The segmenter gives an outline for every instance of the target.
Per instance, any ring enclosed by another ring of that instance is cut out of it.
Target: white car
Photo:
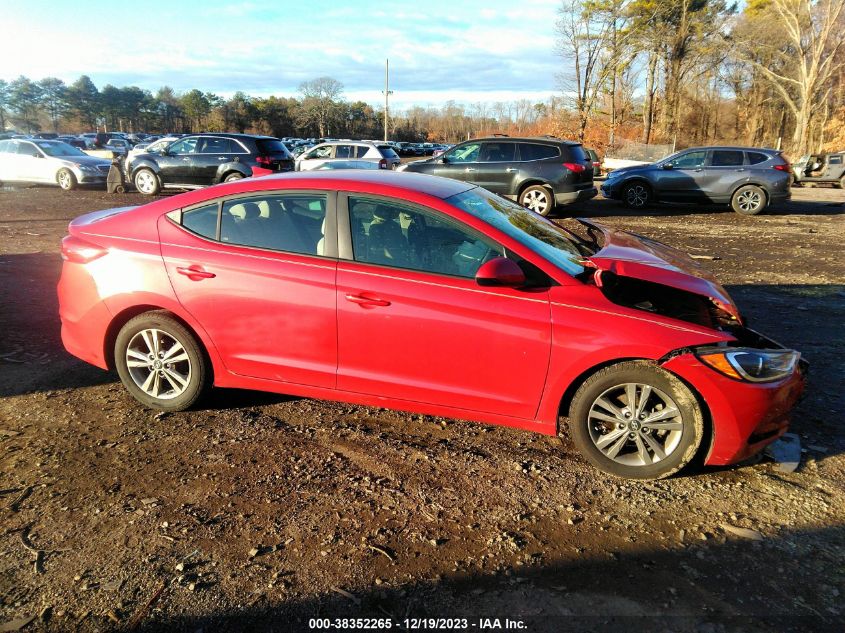
[[[351,159],[373,162],[383,169],[395,169],[401,162],[400,158],[389,144],[360,141],[338,141],[319,144],[296,157],[295,170],[300,171],[313,170],[329,162],[340,160],[347,161]]]
[[[13,139],[0,142],[0,182],[13,182],[57,184],[64,190],[74,189],[78,185],[105,184],[112,161],[91,156],[61,141],[35,139],[29,140]]]

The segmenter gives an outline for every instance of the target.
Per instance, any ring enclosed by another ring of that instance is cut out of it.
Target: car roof
[[[771,148],[766,148],[742,146],[702,146],[700,147],[692,147],[677,151],[682,151],[697,150],[701,151],[710,150],[724,150],[747,151],[767,152],[774,153],[779,153],[783,151]]]
[[[329,173],[314,171],[302,171],[271,175],[262,177],[261,181],[284,180],[309,181],[332,181],[357,182],[369,184],[377,184],[424,194],[443,199],[471,189],[475,186],[461,181],[418,173],[395,172],[389,170],[333,171]]]
[[[562,144],[573,146],[582,145],[579,142],[562,139],[556,137],[548,136],[518,137],[513,137],[500,135],[498,136],[492,136],[469,139],[472,141],[496,141],[539,142],[544,142]]]

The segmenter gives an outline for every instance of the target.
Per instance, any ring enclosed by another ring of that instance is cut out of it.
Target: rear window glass
[[[748,163],[751,165],[758,164],[766,161],[770,158],[766,155],[758,152],[748,152],[747,155],[748,159]]]
[[[259,154],[263,155],[278,154],[288,155],[288,152],[285,146],[280,140],[272,139],[257,139],[256,142]]]
[[[182,223],[183,226],[194,233],[210,239],[216,239],[217,231],[218,205],[216,203],[194,209],[183,214]]]
[[[379,145],[378,148],[381,154],[385,158],[397,158],[398,156],[391,146],[385,145]]]
[[[840,155],[833,155],[835,156],[830,156],[829,161],[830,164],[842,164],[842,156]]]
[[[527,143],[518,143],[520,160],[525,161],[547,159],[561,156],[559,150],[556,146],[543,144]]]

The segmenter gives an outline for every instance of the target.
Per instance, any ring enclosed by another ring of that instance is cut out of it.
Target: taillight
[[[787,172],[791,172],[791,165],[787,163],[788,164],[777,164],[772,167],[776,170]]]
[[[267,167],[272,167],[272,158],[269,156],[256,156],[256,162],[260,165]]]
[[[571,163],[567,162],[562,165],[574,173],[583,173],[586,169],[585,165],[578,163]]]
[[[382,169],[387,169],[388,167],[388,163],[386,159],[382,158],[379,162],[379,168]]]
[[[64,260],[76,263],[87,263],[99,258],[107,254],[107,249],[101,247],[76,237],[72,236],[66,236],[62,241],[62,257]]]

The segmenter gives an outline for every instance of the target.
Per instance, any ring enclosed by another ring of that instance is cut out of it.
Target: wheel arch
[[[524,181],[520,183],[517,189],[517,198],[528,188],[532,186],[542,186],[548,188],[551,192],[554,197],[554,191],[552,185],[548,181],[535,177],[530,177]]]
[[[149,303],[129,307],[116,314],[109,324],[106,331],[103,344],[103,356],[110,371],[116,371],[114,352],[114,347],[119,333],[125,324],[137,316],[150,312],[161,312],[179,322],[194,338],[208,361],[209,370],[211,374],[211,381],[213,385],[215,373],[215,360],[209,350],[205,340],[189,322],[176,313],[162,306]]]
[[[746,186],[756,186],[762,190],[766,199],[766,206],[768,206],[771,198],[771,194],[766,184],[762,182],[758,181],[748,181],[739,184],[731,190],[730,199],[732,201],[734,196],[739,189]]]
[[[134,182],[134,179],[139,170],[146,168],[153,172],[156,176],[160,178],[160,168],[157,163],[148,159],[143,159],[137,162],[135,161],[132,162],[131,170],[129,175],[129,179]]]
[[[627,362],[641,362],[651,364],[663,370],[679,381],[688,389],[695,399],[699,407],[704,425],[702,440],[691,463],[697,467],[703,464],[705,460],[712,450],[715,440],[715,435],[711,411],[701,393],[686,379],[663,366],[663,364],[653,359],[641,357],[623,357],[601,362],[585,370],[573,379],[562,394],[558,410],[557,433],[561,432],[560,416],[569,418],[571,404],[579,387],[594,374],[610,366]]]
[[[252,170],[248,166],[241,163],[227,163],[229,164],[220,165],[214,180],[214,184],[219,184],[225,181],[227,177],[234,173],[237,173],[241,175],[245,178],[252,177]]]

